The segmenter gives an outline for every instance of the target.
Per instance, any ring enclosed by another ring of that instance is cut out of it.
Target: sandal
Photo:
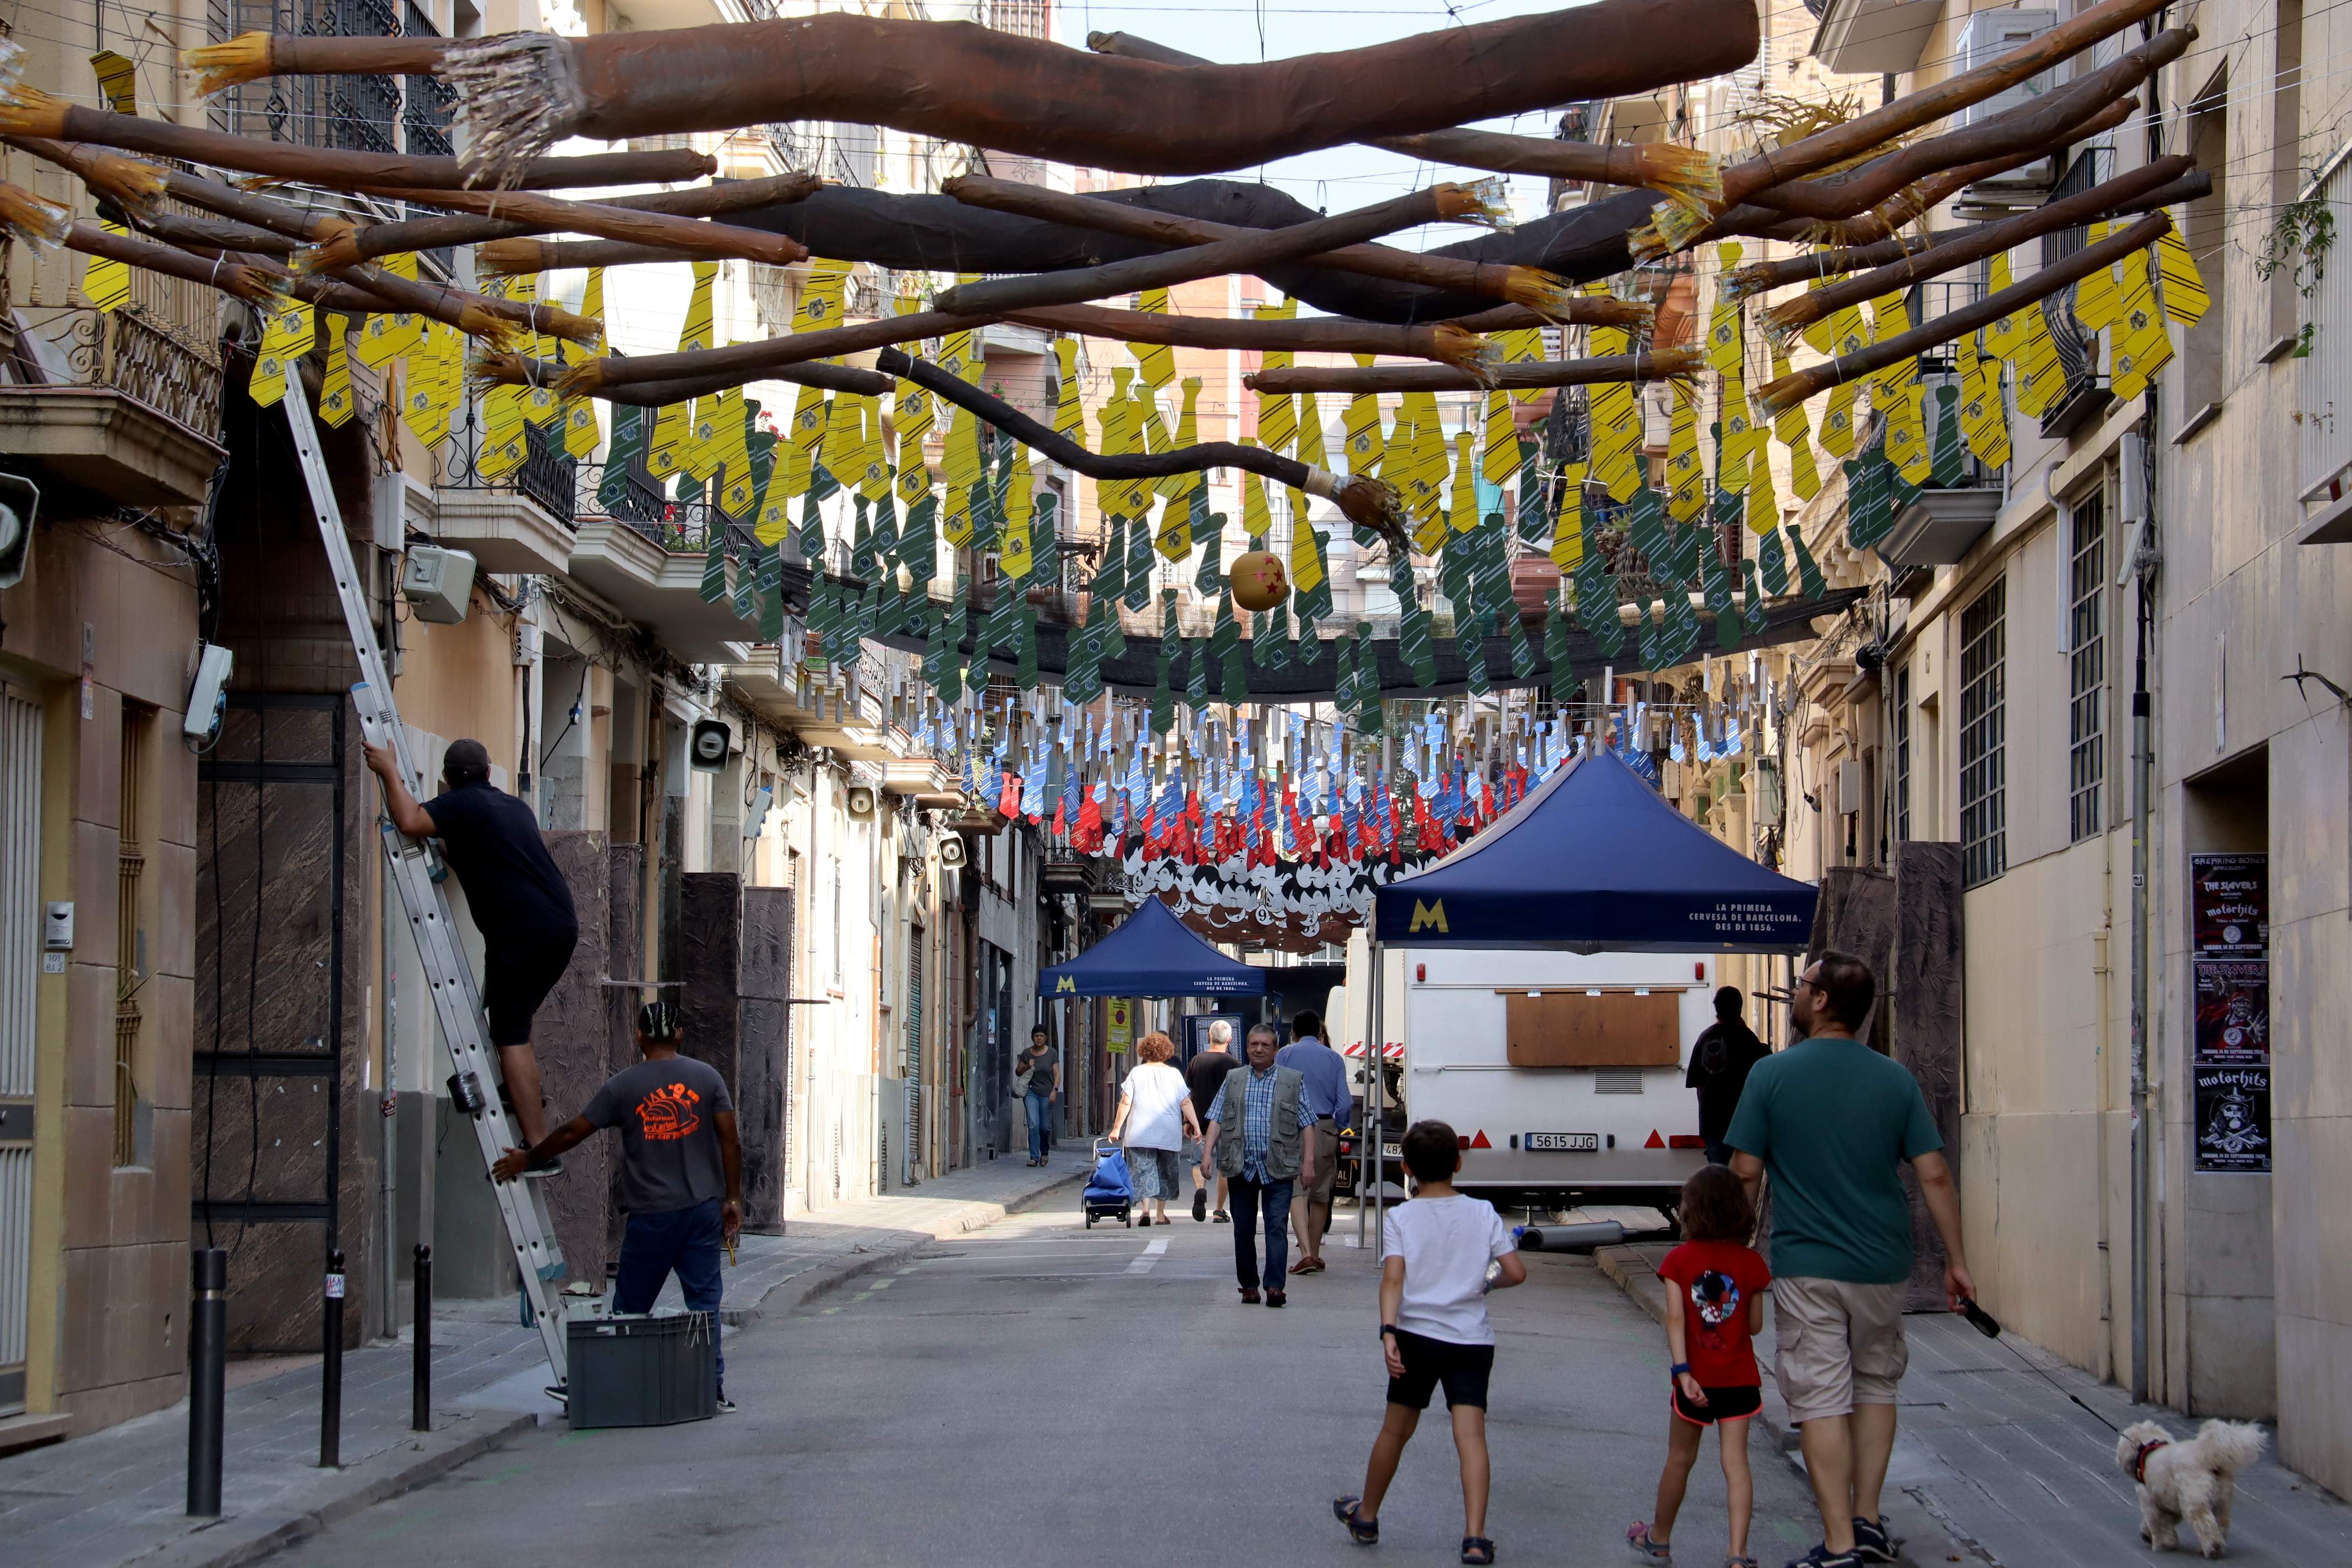
[[[1465,1536],[1463,1540],[1460,1560],[1465,1564],[1493,1564],[1496,1559],[1494,1542],[1489,1538]]]
[[[1750,1556],[1727,1556],[1723,1568],[1759,1568],[1757,1560]]]
[[[1346,1526],[1352,1541],[1358,1545],[1373,1545],[1379,1542],[1379,1526],[1377,1519],[1368,1521],[1361,1519],[1358,1511],[1361,1499],[1352,1496],[1336,1499],[1332,1506],[1335,1516]]]
[[[1671,1563],[1671,1543],[1655,1542],[1651,1538],[1649,1526],[1646,1521],[1634,1523],[1626,1532],[1627,1542],[1636,1555],[1646,1561],[1657,1563]]]
[[[1223,1224],[1232,1222],[1230,1215],[1226,1210],[1219,1209],[1214,1212],[1213,1216],[1215,1223]]]

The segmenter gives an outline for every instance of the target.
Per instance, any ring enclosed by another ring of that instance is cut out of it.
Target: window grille
[[[1996,583],[1963,611],[1961,621],[1961,829],[1965,884],[1973,887],[1990,881],[2005,871],[2005,581]]]
[[[2104,583],[2105,529],[2104,497],[2095,495],[2073,508],[2068,622],[2070,838],[2077,842],[2102,831],[2106,670],[2105,660]]]

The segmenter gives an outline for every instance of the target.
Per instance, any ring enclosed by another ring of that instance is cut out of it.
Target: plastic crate
[[[716,1414],[717,1326],[714,1315],[704,1311],[658,1316],[574,1320],[568,1324],[568,1403],[570,1425],[574,1428],[664,1426],[710,1418]]]

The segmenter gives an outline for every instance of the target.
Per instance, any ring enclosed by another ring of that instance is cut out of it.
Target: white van
[[[1708,955],[1396,948],[1385,952],[1383,1032],[1392,1052],[1401,1042],[1405,1121],[1443,1120],[1465,1142],[1459,1184],[1506,1207],[1560,1208],[1603,1204],[1672,1208],[1682,1184],[1705,1161],[1695,1092],[1684,1086],[1692,1043],[1713,1020],[1718,963]],[[1349,944],[1349,981],[1330,1006],[1360,1081],[1370,947],[1360,931]]]

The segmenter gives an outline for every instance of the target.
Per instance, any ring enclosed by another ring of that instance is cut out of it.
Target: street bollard
[[[423,1433],[430,1430],[432,1264],[430,1246],[419,1243],[414,1247],[414,1330],[412,1386],[412,1429]]]
[[[217,1517],[221,1512],[224,1442],[226,1252],[219,1248],[198,1248],[194,1251],[188,1451],[185,1512],[192,1517]]]
[[[330,1250],[322,1305],[323,1343],[321,1421],[319,1466],[327,1468],[340,1468],[340,1433],[343,1340],[343,1313],[346,1280],[344,1253],[339,1248]]]

